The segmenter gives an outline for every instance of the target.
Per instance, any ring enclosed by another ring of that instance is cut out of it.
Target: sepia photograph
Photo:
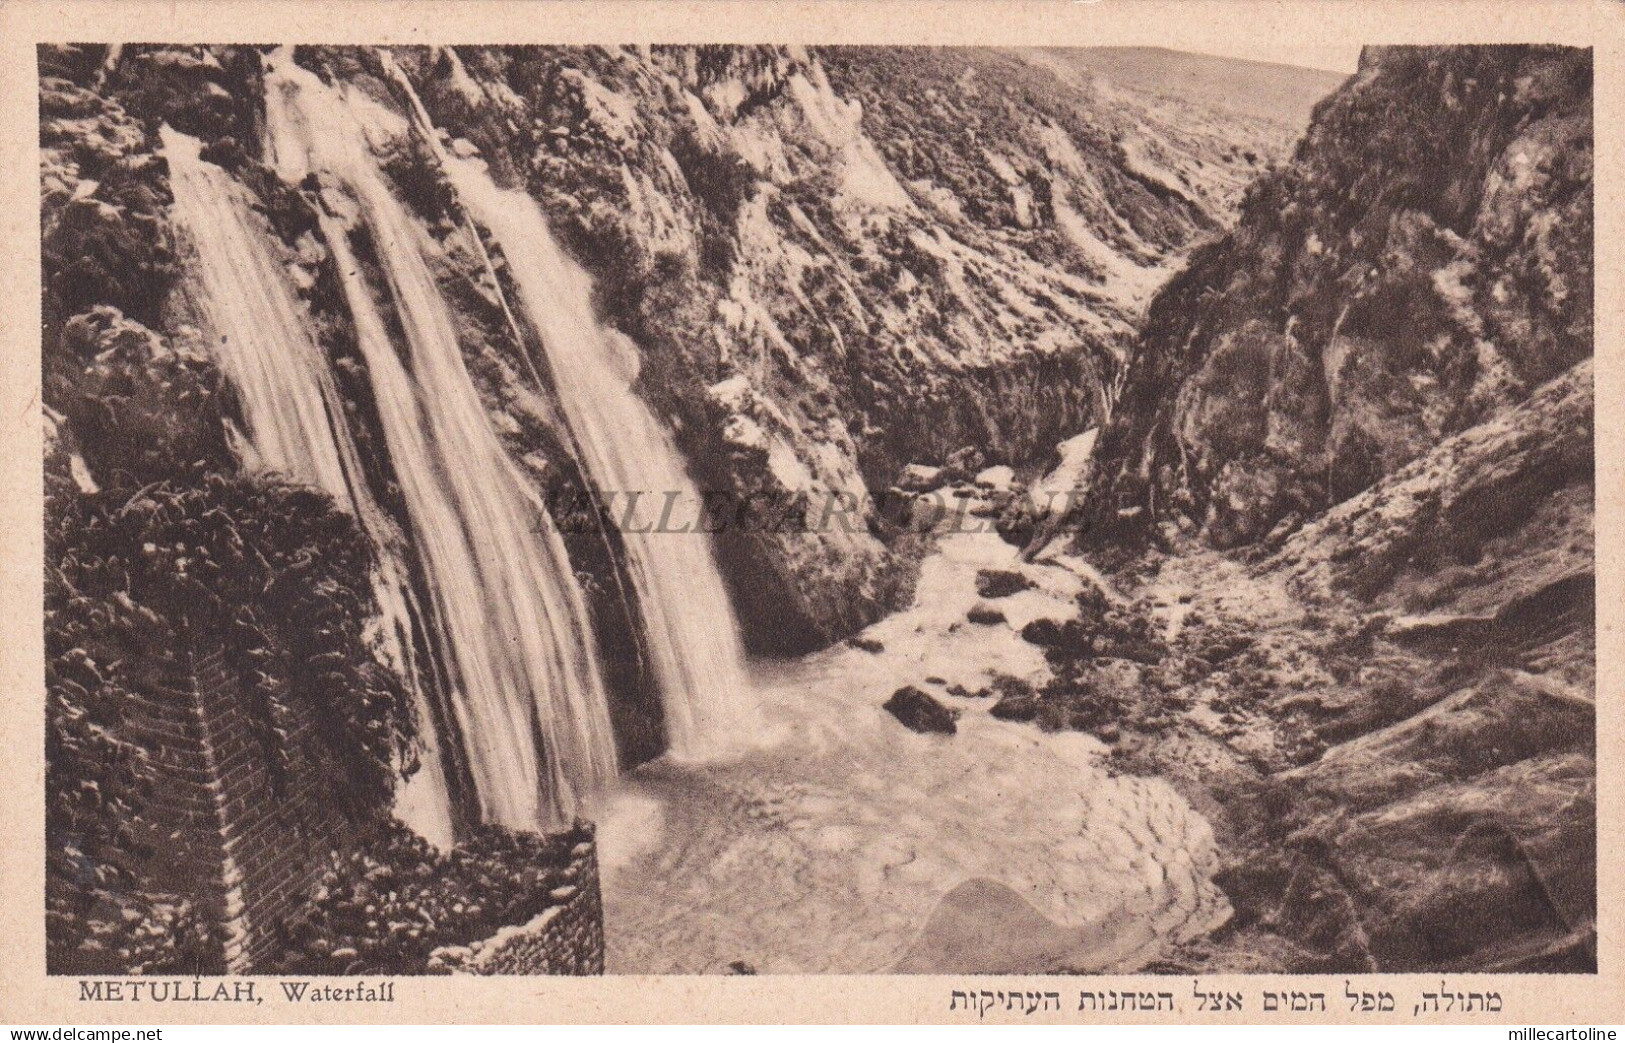
[[[1442,975],[1598,975],[1599,881],[1593,47],[1559,43],[1230,38],[1166,47],[1146,44],[569,43],[109,42],[111,34],[36,44],[39,354],[43,684],[8,709],[42,728],[42,891],[12,894],[52,976],[79,1000],[248,988],[290,1005],[331,998],[392,1003],[403,979],[541,976],[940,976],[940,1018],[988,1017],[987,976],[1024,976],[1002,1012],[1119,1010],[1058,976],[1134,975],[1124,1010],[1193,1011],[1204,976],[1321,975],[1318,1012],[1360,1010],[1358,975],[1425,974],[1458,1015],[1501,1014],[1502,996]]]

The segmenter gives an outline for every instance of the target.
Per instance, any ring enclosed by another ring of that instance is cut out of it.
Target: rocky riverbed
[[[638,770],[604,813],[609,970],[706,972],[1123,970],[1359,972],[1449,967],[1580,971],[1595,964],[1594,644],[1588,472],[1572,462],[1588,453],[1590,365],[1585,363],[1508,414],[1456,437],[1292,537],[1238,556],[1195,544],[1081,556],[1056,539],[1027,560],[992,528],[1022,492],[994,479],[940,490],[966,506],[957,526],[925,561],[915,603],[832,650],[755,666],[770,725],[751,748],[718,763],[654,762]],[[1529,474],[1575,475],[1486,542],[1462,505],[1512,496]],[[1422,514],[1433,519],[1428,547],[1457,561],[1448,571],[1396,549]]]
[[[637,770],[599,817],[610,972],[989,972],[1063,968],[1098,971],[1139,967],[1221,925],[1230,912],[1210,878],[1221,863],[1210,825],[1167,781],[1114,771],[1109,745],[1083,732],[1048,733],[994,714],[1000,684],[1039,685],[1051,675],[1041,650],[1020,635],[1033,621],[1067,619],[1084,584],[1082,563],[1062,557],[1029,564],[990,529],[947,535],[924,564],[914,605],[871,626],[851,642],[809,656],[754,664],[767,725],[755,744],[729,758],[694,764],[663,758]],[[954,734],[913,730],[883,706],[904,685],[956,713]],[[1019,575],[1022,588],[990,599],[978,592],[978,579],[990,575]],[[992,602],[1005,618],[976,624],[966,615]]]

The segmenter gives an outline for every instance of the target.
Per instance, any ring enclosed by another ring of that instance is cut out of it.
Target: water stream
[[[584,597],[545,506],[500,445],[464,361],[452,316],[425,258],[426,235],[387,186],[374,149],[406,130],[399,117],[346,89],[328,86],[282,51],[269,58],[266,81],[269,150],[281,176],[294,183],[315,171],[331,216],[327,224],[385,435],[434,602],[432,616],[451,680],[446,696],[478,803],[478,818],[514,828],[546,829],[569,821],[579,799],[614,777],[617,765],[605,694]],[[370,287],[347,241],[348,232],[365,228],[377,257],[384,286]],[[386,303],[399,323],[405,343],[393,344],[380,310]]]
[[[201,160],[199,142],[166,126],[161,133],[175,200],[174,217],[194,252],[191,281],[184,288],[203,327],[202,336],[236,391],[247,429],[240,450],[248,467],[272,470],[323,489],[354,516],[375,545],[374,593],[380,608],[379,644],[410,685],[418,718],[422,768],[402,788],[398,810],[403,818],[433,843],[444,846],[453,840],[453,814],[422,671],[414,651],[413,624],[420,611],[406,577],[400,535],[371,494],[334,380],[323,352],[312,338],[310,316],[298,300],[282,260],[271,251],[272,233],[252,210],[246,193],[224,168]]]
[[[884,645],[878,654],[843,645],[797,660],[757,663],[754,673],[764,704],[763,744],[733,760],[700,765],[664,760],[638,768],[599,812],[610,971],[628,973],[723,973],[737,962],[760,973],[1028,972],[1058,968],[1099,971],[1137,966],[1221,924],[1228,907],[1210,880],[1219,860],[1209,825],[1164,781],[1111,774],[1102,743],[1083,733],[1044,734],[1031,724],[1001,721],[986,713],[992,700],[946,696],[947,684],[977,690],[997,671],[1035,679],[1047,669],[1038,650],[1015,632],[1033,618],[1068,616],[1081,580],[1069,567],[1016,564],[1014,549],[991,533],[951,535],[925,564],[914,607],[876,624],[863,635]],[[963,711],[954,736],[914,734],[880,706],[902,684],[917,684]],[[964,620],[976,599],[975,572],[985,567],[1020,568],[1040,586],[999,601],[1010,622],[980,627]]]

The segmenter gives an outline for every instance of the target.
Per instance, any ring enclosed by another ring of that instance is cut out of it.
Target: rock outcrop
[[[905,726],[916,732],[952,735],[957,732],[956,718],[959,712],[944,705],[930,694],[914,686],[910,685],[897,689],[882,707]]]
[[[1012,717],[1115,739],[1125,769],[1167,775],[1213,821],[1228,854],[1219,882],[1236,912],[1226,932],[1189,949],[1174,963],[1208,971],[1595,970],[1596,900],[1595,627],[1591,361],[1585,360],[1511,409],[1456,436],[1301,529],[1274,552],[1245,562],[1210,549],[1150,550],[1111,577],[1126,595],[1113,604],[1096,592],[1081,598],[1082,616],[1044,633],[1054,676]]]
[[[1589,51],[1542,47],[1367,48],[1358,75],[1320,105],[1291,164],[1256,183],[1227,237],[1201,250],[1155,301],[1114,417],[1102,436],[1083,542],[1111,567],[1112,590],[1085,595],[1079,617],[1026,636],[1044,646],[1055,674],[1022,715],[1048,726],[1112,732],[1124,767],[1168,775],[1214,823],[1230,856],[1218,879],[1236,911],[1230,927],[1172,962],[1208,971],[1596,970],[1595,608],[1591,62]]]
[[[1358,75],[1320,105],[1291,163],[1251,188],[1234,231],[1202,251],[1156,300],[1112,422],[1103,438],[1090,527],[1100,541],[1129,532],[1192,533],[1221,548],[1278,536],[1401,467],[1450,435],[1486,420],[1592,353],[1592,128],[1590,52],[1565,47],[1367,48]]]
[[[1407,686],[1379,668],[1361,667],[1340,699],[1304,704],[1317,733],[1335,743],[1316,761],[1268,780],[1264,800],[1285,811],[1274,827],[1280,840],[1247,858],[1222,882],[1237,896],[1242,922],[1274,920],[1285,880],[1322,878],[1315,899],[1300,906],[1299,937],[1327,932],[1352,909],[1342,937],[1362,939],[1363,958],[1383,970],[1462,966],[1489,969],[1570,970],[1594,967],[1596,898],[1595,632],[1591,362],[1587,360],[1496,418],[1459,435],[1299,532],[1264,569],[1288,577],[1289,588],[1335,612],[1352,608],[1385,629],[1370,638],[1367,662],[1410,663]]]

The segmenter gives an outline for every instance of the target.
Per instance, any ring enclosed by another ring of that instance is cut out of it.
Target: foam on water
[[[1040,653],[1014,631],[1033,618],[1068,616],[1081,581],[1064,567],[1020,566],[1039,587],[997,601],[1011,624],[983,627],[967,623],[978,568],[1016,568],[1013,549],[991,534],[961,534],[944,539],[941,552],[926,561],[915,605],[865,632],[885,646],[878,654],[842,646],[803,659],[761,664],[756,677],[764,702],[765,742],[732,761],[693,766],[664,760],[637,769],[601,817],[601,844],[616,857],[604,867],[610,970],[631,973],[721,972],[740,960],[765,973],[936,971],[1123,967],[1153,959],[1168,945],[1201,935],[1221,922],[1228,909],[1210,881],[1218,856],[1209,825],[1164,781],[1108,774],[1102,744],[1082,732],[1049,733],[987,715],[989,701],[939,696],[963,710],[956,736],[916,735],[880,707],[894,688],[931,676],[976,689],[995,671],[1036,678],[1046,669]],[[965,937],[953,922],[992,918],[967,935],[985,939],[984,950],[944,949],[938,936]],[[1036,917],[1053,925],[1036,940],[1022,925]]]

